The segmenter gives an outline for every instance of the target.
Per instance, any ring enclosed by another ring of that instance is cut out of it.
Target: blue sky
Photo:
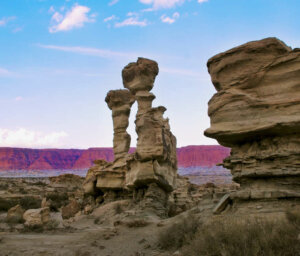
[[[156,96],[153,106],[164,105],[168,109],[164,115],[170,118],[171,129],[177,138],[178,146],[204,144],[217,144],[215,141],[204,137],[203,131],[210,126],[207,114],[207,103],[215,91],[207,72],[206,63],[209,58],[216,54],[246,42],[272,36],[278,37],[291,47],[300,47],[300,17],[300,0],[125,0],[67,0],[0,0],[0,146],[79,148],[112,146],[112,126],[111,113],[104,101],[106,94],[109,90],[122,88],[121,71],[124,66],[141,56],[153,59],[159,63],[160,70],[153,92]],[[136,103],[132,109],[129,131],[132,136],[132,147],[137,143],[133,124],[136,111]]]

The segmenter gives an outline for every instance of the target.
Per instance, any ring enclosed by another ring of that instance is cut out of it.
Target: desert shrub
[[[300,229],[300,212],[298,211],[287,211],[286,214],[286,216],[290,224],[294,225],[296,228]]]
[[[6,190],[10,187],[9,186],[8,184],[0,184],[0,190]]]
[[[101,223],[101,219],[102,218],[98,217],[94,219],[94,224],[100,224]]]
[[[27,196],[24,197],[20,199],[20,204],[22,207],[22,208],[26,210],[31,209],[36,209],[41,207],[41,199],[39,198]]]
[[[32,233],[30,232],[38,233],[42,233],[44,231],[44,227],[41,225],[35,225],[29,226],[25,225],[23,230],[20,231],[23,233]]]
[[[21,219],[17,217],[11,217],[7,219],[6,218],[6,222],[9,224],[23,224],[25,222],[24,219],[21,218]]]
[[[136,219],[138,220],[133,220],[126,223],[127,227],[131,228],[136,227],[144,227],[148,225],[149,223],[146,221],[142,219]]]
[[[32,185],[41,186],[46,186],[47,184],[46,183],[41,181],[37,181],[37,182],[32,183]]]
[[[57,220],[51,219],[53,220],[49,220],[46,224],[44,228],[44,229],[49,230],[54,230],[59,226],[59,222]]]
[[[11,200],[7,200],[3,198],[0,198],[0,211],[7,211],[11,208],[17,204],[18,203]]]
[[[50,206],[50,210],[56,211],[63,206],[65,206],[68,202],[68,194],[65,192],[62,193],[58,192],[55,192],[48,194],[46,197],[47,200],[51,200]]]
[[[296,220],[299,221],[297,217],[290,215],[288,222],[283,221],[247,220],[241,221],[233,219],[222,220],[212,223],[200,226],[195,238],[189,243],[184,250],[184,255],[189,255],[194,256],[198,255],[209,256],[229,256],[233,255],[254,256],[295,256],[300,255],[300,242],[298,238],[299,231],[294,224]],[[293,222],[290,221],[291,218]]]
[[[199,221],[195,216],[190,214],[179,222],[169,227],[161,232],[158,237],[158,243],[160,248],[163,249],[172,249],[170,248],[176,249],[180,248],[185,244],[192,240],[194,237],[198,229],[199,225]]]
[[[115,214],[119,214],[123,212],[123,210],[122,205],[118,203],[118,205],[117,203],[114,207]]]
[[[28,190],[27,192],[22,186],[20,189],[19,187],[19,193],[24,194],[28,194]]]

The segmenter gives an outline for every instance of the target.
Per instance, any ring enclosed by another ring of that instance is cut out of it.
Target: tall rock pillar
[[[152,109],[152,102],[155,97],[150,91],[153,87],[154,82],[158,72],[158,66],[156,62],[145,58],[139,58],[136,63],[131,63],[123,69],[122,74],[124,87],[129,89],[132,94],[134,94],[138,104],[138,111],[136,117],[136,130],[138,137],[136,152],[133,159],[129,162],[130,168],[126,175],[126,186],[130,188],[135,187],[142,187],[154,182],[166,190],[171,191],[175,185],[177,173],[176,140],[175,136],[171,133],[169,125],[169,120],[163,117],[166,108],[161,106]]]

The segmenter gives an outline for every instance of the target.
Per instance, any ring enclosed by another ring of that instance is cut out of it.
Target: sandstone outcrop
[[[23,218],[25,221],[25,226],[33,226],[31,227],[37,226],[41,226],[49,222],[50,218],[50,209],[47,207],[43,208],[35,209],[30,209],[25,212],[23,216]]]
[[[209,102],[209,108],[208,113],[211,120],[211,127],[205,131],[205,135],[216,139],[222,145],[231,148],[231,155],[225,159],[223,165],[231,170],[234,181],[240,183],[240,190],[230,196],[235,203],[234,207],[247,204],[250,209],[252,203],[258,202],[272,208],[277,207],[283,209],[286,203],[299,202],[300,198],[300,57],[300,49],[292,49],[276,38],[268,38],[258,41],[253,41],[212,57],[208,62],[208,69],[217,92]],[[252,206],[256,209],[266,208]]]
[[[119,195],[119,191],[133,191],[133,198],[138,194],[142,194],[147,198],[151,198],[156,193],[152,193],[157,187],[156,192],[162,190],[164,194],[174,189],[177,175],[176,137],[171,133],[168,120],[163,117],[166,108],[160,106],[152,109],[152,102],[155,97],[150,91],[153,87],[156,75],[158,74],[158,66],[156,62],[149,59],[139,58],[137,62],[128,64],[122,71],[123,84],[126,89],[109,91],[105,100],[112,111],[114,134],[113,144],[114,154],[114,161],[110,162],[103,160],[94,161],[95,165],[88,171],[84,184],[85,193],[98,196],[103,195],[104,200],[109,200]],[[138,138],[137,147],[135,153],[129,153],[130,141],[130,136],[126,130],[128,126],[130,111],[132,105],[136,100],[138,104],[138,110],[135,121]],[[163,200],[162,209],[166,206],[166,200]]]
[[[18,223],[22,222],[23,218],[23,215],[25,211],[19,204],[9,209],[7,213],[7,217],[6,218],[7,222],[14,223]]]
[[[64,219],[68,219],[75,216],[75,214],[79,212],[81,209],[80,205],[77,201],[73,199],[69,204],[63,207],[62,208],[61,213],[62,211],[62,218]]]

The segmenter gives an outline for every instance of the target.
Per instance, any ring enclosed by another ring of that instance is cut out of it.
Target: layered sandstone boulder
[[[23,215],[23,219],[25,220],[25,226],[29,226],[33,227],[37,226],[41,226],[49,222],[50,220],[50,209],[47,207],[43,208],[35,209],[30,209],[26,211]]]
[[[253,41],[212,57],[207,64],[210,75],[217,92],[209,102],[209,108],[208,113],[211,120],[211,127],[205,131],[205,135],[216,139],[222,145],[231,148],[231,155],[223,161],[225,167],[231,169],[234,181],[241,184],[240,190],[230,197],[237,202],[253,202],[286,199],[300,200],[300,49],[292,49],[276,38],[268,38],[258,41]],[[272,207],[281,207],[283,202],[288,202],[289,200],[276,201]]]

